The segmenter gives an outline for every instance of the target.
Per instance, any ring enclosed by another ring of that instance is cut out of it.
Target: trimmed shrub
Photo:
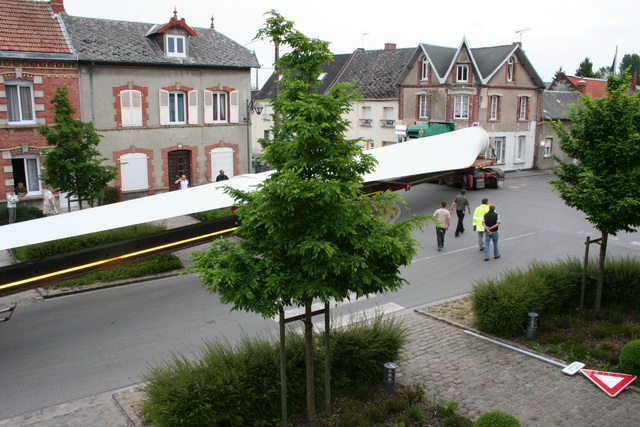
[[[15,257],[21,261],[29,261],[69,252],[127,239],[157,232],[165,230],[165,227],[148,224],[140,224],[96,233],[94,233],[32,245],[17,248],[13,250]]]
[[[120,187],[116,186],[109,186],[105,188],[103,196],[101,199],[101,205],[104,205],[116,203],[122,201],[122,192]]]
[[[509,337],[524,333],[528,312],[535,311],[540,312],[544,306],[544,302],[546,298],[546,291],[539,280],[534,278],[530,281],[522,275],[514,274],[500,282],[486,280],[474,287],[471,295],[472,305],[475,316],[474,326],[480,330],[501,337]]]
[[[579,305],[582,276],[582,262],[574,257],[554,264],[544,263],[534,263],[526,270],[518,269],[506,272],[500,279],[483,279],[474,286],[471,296],[472,306],[475,316],[475,327],[484,332],[507,338],[520,334],[524,331],[528,312],[535,311],[543,318],[549,319],[568,310],[576,309]],[[603,308],[614,307],[623,311],[635,311],[640,304],[640,263],[637,259],[629,258],[622,259],[610,258],[605,267],[605,280],[602,304]],[[588,269],[585,297],[585,307],[589,307],[595,299],[596,277],[596,264],[591,262]]]
[[[631,375],[640,376],[640,339],[637,339],[630,342],[625,345],[622,349],[620,353],[619,360],[619,365],[622,371],[626,373]]]
[[[100,271],[75,278],[63,281],[50,285],[53,288],[86,286],[95,283],[102,283],[141,277],[157,274],[173,270],[181,269],[184,267],[181,261],[177,256],[170,254],[164,254],[148,259],[117,267],[106,270]]]
[[[226,208],[221,208],[213,210],[201,212],[194,214],[195,219],[203,222],[205,221],[232,216],[233,212],[230,207],[224,207]]]
[[[34,206],[28,205],[18,202],[16,206],[16,222],[26,221],[43,217],[42,210]],[[5,204],[0,207],[0,225],[4,225],[8,224],[8,209]]]
[[[333,331],[331,343],[331,351],[332,363],[331,374],[336,392],[345,392],[360,384],[369,384],[380,382],[384,374],[384,363],[400,359],[400,349],[407,343],[407,331],[403,329],[397,320],[387,319],[378,316],[370,322],[354,324],[345,329],[340,328]]]
[[[521,425],[519,421],[513,416],[509,414],[498,410],[483,413],[473,425],[473,427],[520,427]]]
[[[259,338],[250,339],[245,337],[234,347],[225,342],[209,343],[201,350],[195,362],[181,355],[176,355],[169,361],[153,368],[142,377],[147,383],[145,390],[147,400],[142,409],[146,418],[158,425],[202,425],[213,426],[246,425],[279,425],[280,414],[279,343],[274,340]],[[363,337],[374,343],[386,343],[388,350],[367,351],[367,344],[360,348],[362,355],[354,354],[355,346],[348,353],[352,360],[360,360],[361,366],[342,362],[339,355],[332,355],[332,377],[336,378],[339,371],[334,366],[350,366],[352,371],[342,373],[366,381],[380,383],[382,379],[382,372],[378,371],[374,378],[369,371],[371,366],[382,367],[390,355],[399,354],[401,344],[405,340],[393,336],[406,337],[407,331],[395,320],[384,320],[379,316],[371,322],[335,330],[331,337],[331,348],[336,349],[335,339],[349,343],[362,342]],[[287,396],[289,413],[296,413],[305,406],[305,364],[304,337],[302,331],[290,331],[287,336]],[[318,402],[322,402],[324,391],[321,386],[323,382],[323,335],[319,333],[314,338],[316,342],[316,389]],[[352,334],[359,337],[349,339]]]

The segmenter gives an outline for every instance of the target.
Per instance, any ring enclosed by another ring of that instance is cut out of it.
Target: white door
[[[224,170],[226,176],[233,179],[234,173],[234,156],[233,149],[226,147],[220,147],[222,148],[211,149],[211,163],[212,167],[211,180],[214,182],[219,173],[220,170]]]

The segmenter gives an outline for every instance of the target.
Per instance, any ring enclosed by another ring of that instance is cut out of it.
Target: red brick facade
[[[50,101],[58,87],[67,86],[70,103],[76,110],[74,117],[80,118],[79,110],[80,102],[79,98],[78,67],[76,63],[6,60],[0,62],[0,72],[3,78],[0,84],[0,92],[6,94],[5,82],[11,80],[19,80],[32,83],[33,102],[35,106],[35,124],[26,124],[8,125],[7,96],[0,96],[0,161],[0,199],[4,200],[8,190],[13,188],[17,183],[14,179],[12,160],[13,156],[29,154],[38,155],[40,149],[47,146],[44,137],[38,133],[37,127],[42,124],[52,125],[54,113]]]

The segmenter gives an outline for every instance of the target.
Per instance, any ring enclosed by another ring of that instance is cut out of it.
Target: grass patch
[[[165,230],[165,227],[151,224],[140,224],[131,226],[95,233],[16,248],[12,250],[15,257],[22,262],[29,261],[124,240],[158,232]],[[47,287],[53,289],[70,287],[75,288],[88,286],[96,283],[109,282],[131,278],[137,278],[183,268],[182,262],[175,255],[165,254],[148,259],[55,283]]]
[[[118,267],[93,273],[76,278],[58,282],[47,287],[52,289],[67,288],[75,288],[82,287],[94,284],[142,277],[161,273],[173,270],[182,269],[184,266],[177,256],[169,254],[165,254],[150,259],[144,260]]]
[[[196,219],[203,222],[215,219],[228,217],[234,215],[234,214],[230,207],[221,208],[197,213],[192,216]]]

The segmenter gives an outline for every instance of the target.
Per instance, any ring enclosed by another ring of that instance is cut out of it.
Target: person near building
[[[459,235],[464,233],[464,225],[465,209],[471,214],[469,201],[466,196],[466,189],[462,189],[460,194],[454,199],[450,212],[453,213],[454,207],[455,209],[458,220],[457,225],[455,232],[455,237],[459,237]]]
[[[485,261],[489,261],[490,245],[493,241],[494,253],[494,259],[499,259],[500,255],[498,243],[499,237],[500,216],[495,210],[495,206],[490,204],[489,211],[484,215],[483,226],[485,231],[484,248],[484,257]]]
[[[12,191],[7,192],[7,199],[8,221],[9,224],[15,223],[16,218],[17,206],[16,204],[19,202],[19,197]]]
[[[477,232],[479,249],[480,251],[484,251],[484,228],[483,224],[484,216],[489,210],[488,198],[483,198],[481,205],[475,208],[473,216],[473,226],[475,231]]]
[[[450,212],[446,208],[446,202],[441,202],[441,207],[435,211],[434,216],[437,221],[436,226],[436,230],[438,251],[441,251],[444,245],[445,234],[449,227],[450,223]]]
[[[229,179],[227,175],[225,175],[224,170],[220,170],[219,173],[219,174],[216,178],[216,182],[227,180]]]
[[[15,193],[19,196],[25,196],[28,192],[27,188],[25,187],[23,182],[18,182],[18,183],[15,189]]]
[[[175,184],[179,184],[181,190],[187,189],[189,186],[189,180],[187,179],[185,174],[182,174],[175,182]]]
[[[43,215],[48,216],[57,215],[58,213],[55,202],[55,198],[53,194],[53,190],[51,186],[47,186],[43,191]]]

